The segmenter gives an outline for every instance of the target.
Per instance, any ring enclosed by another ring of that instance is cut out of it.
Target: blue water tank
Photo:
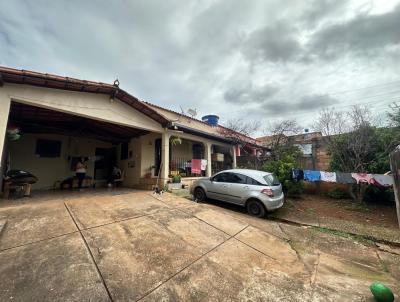
[[[207,123],[212,126],[218,126],[219,116],[215,115],[206,115],[202,117],[202,121]]]

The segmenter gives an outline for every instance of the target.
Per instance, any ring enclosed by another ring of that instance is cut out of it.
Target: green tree
[[[264,164],[262,168],[263,171],[274,173],[278,178],[282,185],[284,192],[290,196],[297,197],[303,193],[304,186],[303,181],[295,182],[291,179],[292,169],[297,167],[297,159],[301,156],[301,152],[298,147],[292,146],[291,148],[287,148],[286,151],[280,154],[279,160],[275,160],[269,161]]]
[[[393,112],[388,113],[388,116],[390,121],[392,125],[392,126],[396,127],[400,127],[400,107],[395,107],[393,110]]]
[[[321,112],[318,124],[323,127],[320,130],[327,133],[323,130],[340,129],[327,135],[325,139],[331,156],[331,169],[335,171],[347,172],[374,173],[384,173],[390,170],[389,161],[389,153],[396,145],[400,143],[400,132],[398,127],[377,127],[371,124],[371,117],[369,111],[364,107],[360,107],[354,106],[352,110],[344,114],[334,114],[334,112]],[[367,184],[360,184],[353,187],[349,193],[360,201],[364,200],[364,195],[367,188]],[[336,127],[340,124],[340,128]]]

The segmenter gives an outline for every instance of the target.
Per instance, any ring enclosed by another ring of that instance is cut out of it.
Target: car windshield
[[[266,182],[269,186],[276,186],[280,185],[280,183],[277,177],[273,174],[266,174],[268,175],[264,175],[263,177]]]

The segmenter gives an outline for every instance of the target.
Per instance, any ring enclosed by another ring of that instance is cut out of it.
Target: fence
[[[198,177],[205,176],[205,171],[201,171],[201,174],[196,174],[192,173],[191,164],[191,159],[184,158],[180,157],[172,157],[170,160],[169,170],[171,175],[176,175],[180,174],[183,177]]]
[[[393,172],[394,185],[393,187],[395,195],[396,207],[397,215],[399,226],[400,228],[400,151],[398,146],[397,150],[393,151],[390,155],[390,163],[392,174]]]

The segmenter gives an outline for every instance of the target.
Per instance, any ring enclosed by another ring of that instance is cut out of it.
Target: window
[[[276,186],[280,185],[280,183],[277,177],[273,174],[267,174],[269,175],[264,175],[263,177],[265,181],[266,181],[268,185],[272,186]]]
[[[213,181],[218,182],[228,182],[229,175],[228,174],[230,173],[220,173],[213,177]]]
[[[44,157],[53,158],[60,157],[61,153],[61,141],[38,139],[36,143],[36,149],[35,154],[39,156],[40,157]]]
[[[128,159],[129,143],[127,142],[125,142],[121,144],[121,151],[120,158],[121,160],[125,160]]]
[[[193,152],[193,159],[200,159],[204,158],[203,145],[199,144],[193,144],[192,148]]]
[[[241,184],[246,184],[246,176],[239,174],[238,174],[226,172],[225,173],[221,173],[217,175],[213,178],[213,181],[220,182],[232,183]]]
[[[250,185],[264,185],[259,182],[250,177],[247,177],[246,183]]]
[[[246,179],[247,177],[243,175],[234,173],[229,173],[230,175],[230,181],[228,182],[233,183],[242,184],[246,184]]]

